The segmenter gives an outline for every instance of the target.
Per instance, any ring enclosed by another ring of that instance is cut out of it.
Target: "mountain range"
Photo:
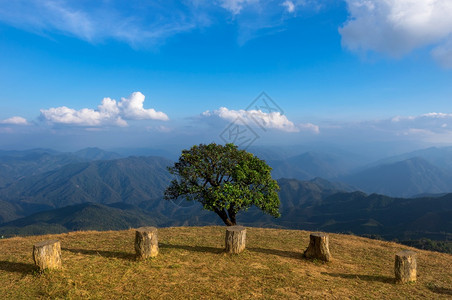
[[[120,158],[119,154],[98,149],[87,149],[73,153],[63,153],[42,149],[27,151],[0,151],[0,160],[11,168],[1,170],[11,181],[0,189],[0,235],[57,232],[87,229],[120,229],[145,225],[168,226],[222,224],[214,213],[202,210],[200,204],[184,201],[163,201],[163,192],[171,179],[166,167],[174,162],[161,157],[134,157]],[[402,157],[402,161],[384,161],[379,164],[353,169],[357,162],[346,162],[346,158],[323,153],[310,152],[267,163],[281,166],[275,169],[273,176],[284,171],[289,175],[306,173],[305,179],[279,178],[282,218],[276,219],[253,208],[238,215],[239,222],[248,226],[264,226],[342,232],[370,235],[379,235],[386,238],[409,238],[428,237],[436,239],[450,239],[452,212],[452,194],[448,194],[450,178],[448,170],[435,165],[431,156],[429,160],[419,157]],[[410,196],[423,193],[427,195],[415,198],[400,198],[388,195]],[[340,182],[313,176],[322,174],[326,177],[341,178]],[[368,193],[381,193],[387,196]],[[438,150],[427,150],[432,153]]]

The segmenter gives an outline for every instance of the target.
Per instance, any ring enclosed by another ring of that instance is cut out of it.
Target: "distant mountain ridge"
[[[123,156],[117,153],[109,151],[106,151],[96,147],[88,147],[90,148],[85,148],[78,151],[74,152],[74,155],[79,157],[90,161],[99,160],[110,160],[122,158]]]
[[[353,157],[349,157],[342,155],[337,155],[329,153],[309,151],[304,153],[284,159],[276,160],[268,160],[267,162],[272,168],[272,176],[275,178],[293,178],[301,180],[309,180],[318,177],[329,179],[333,179],[349,173],[360,164]]]
[[[60,152],[49,149],[34,149],[19,151],[10,151],[0,150],[0,188],[25,177],[41,174],[50,171],[58,169],[69,164],[92,161],[95,160],[108,160],[121,158],[121,156],[113,152],[105,151],[98,148],[86,148],[73,153]]]
[[[376,193],[393,196],[408,197],[424,193],[436,194],[443,193],[452,192],[452,174],[434,165],[422,158],[418,157],[414,157],[405,160],[392,163],[378,165],[348,176],[340,178],[342,181],[352,185],[368,193]]]
[[[24,207],[28,207],[28,214],[36,211],[62,207],[75,204],[88,202],[109,204],[116,202],[137,203],[161,197],[171,177],[166,168],[172,163],[167,159],[155,157],[130,157],[116,160],[89,162],[70,164],[55,170],[21,179],[0,190],[0,199],[5,199],[10,203]]]
[[[452,147],[430,147],[428,148],[414,151],[394,156],[379,160],[368,166],[370,167],[383,164],[388,164],[397,162],[402,161],[416,157],[421,158],[436,166],[448,171],[452,171]]]

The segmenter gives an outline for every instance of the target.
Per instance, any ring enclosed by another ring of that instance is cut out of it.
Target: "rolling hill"
[[[223,252],[225,227],[173,227],[158,229],[160,253],[156,258],[144,261],[136,261],[134,253],[134,230],[99,232],[92,231],[55,235],[22,237],[0,240],[0,293],[3,299],[149,299],[306,299],[450,299],[452,292],[452,255],[415,249],[395,243],[372,240],[354,236],[338,234],[329,234],[329,245],[333,260],[328,263],[303,259],[302,254],[309,242],[309,231],[253,228],[247,228],[246,250],[238,255],[229,255]],[[63,269],[38,275],[35,271],[31,254],[32,245],[46,239],[57,239],[61,241]],[[416,284],[394,284],[394,254],[404,249],[417,251],[418,276]]]

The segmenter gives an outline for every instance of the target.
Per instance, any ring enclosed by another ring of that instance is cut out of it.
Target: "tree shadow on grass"
[[[253,247],[249,248],[245,248],[250,251],[255,252],[266,254],[274,255],[283,257],[297,259],[302,259],[303,257],[303,253],[301,252],[295,252],[282,250],[274,249],[268,249],[262,248]]]
[[[36,265],[25,263],[20,262],[0,261],[0,270],[1,270],[9,272],[14,272],[21,273],[25,275],[27,274],[31,274],[37,270],[39,269],[35,266]]]
[[[428,289],[433,292],[439,294],[447,295],[452,296],[452,289],[448,288],[441,287],[435,286],[428,286]]]
[[[386,276],[378,275],[355,274],[332,273],[331,273],[323,272],[320,274],[325,275],[347,279],[357,279],[367,281],[376,281],[384,283],[395,283],[395,278],[390,277]]]
[[[180,249],[195,252],[197,252],[218,254],[225,252],[223,248],[219,248],[203,246],[196,246],[180,245],[163,243],[159,243],[159,248],[166,249],[164,248],[171,249]]]
[[[77,254],[91,255],[95,255],[110,258],[115,258],[127,260],[135,260],[136,256],[135,254],[123,252],[113,251],[93,250],[84,249],[80,249],[62,248],[63,251],[66,251]]]

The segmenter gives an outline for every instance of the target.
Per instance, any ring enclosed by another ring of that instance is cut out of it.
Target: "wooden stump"
[[[332,257],[329,251],[329,239],[327,234],[323,233],[311,233],[310,236],[310,242],[308,247],[305,251],[304,253],[304,257],[309,258],[318,259],[324,261],[330,261]]]
[[[225,244],[225,248],[226,252],[231,253],[237,254],[242,252],[245,248],[246,244],[246,228],[242,226],[228,226],[226,229]]]
[[[141,227],[136,230],[135,243],[135,247],[137,258],[140,259],[152,258],[157,256],[159,251],[158,243],[157,228],[153,227]]]
[[[60,241],[56,240],[45,240],[47,241],[42,241],[38,243],[33,246],[33,259],[35,263],[39,268],[42,271],[46,269],[56,269],[61,268],[62,264],[61,257],[61,248]]]
[[[417,261],[416,260],[416,252],[408,250],[398,252],[395,256],[395,266],[394,264],[396,283],[402,283],[415,282],[416,280]]]

